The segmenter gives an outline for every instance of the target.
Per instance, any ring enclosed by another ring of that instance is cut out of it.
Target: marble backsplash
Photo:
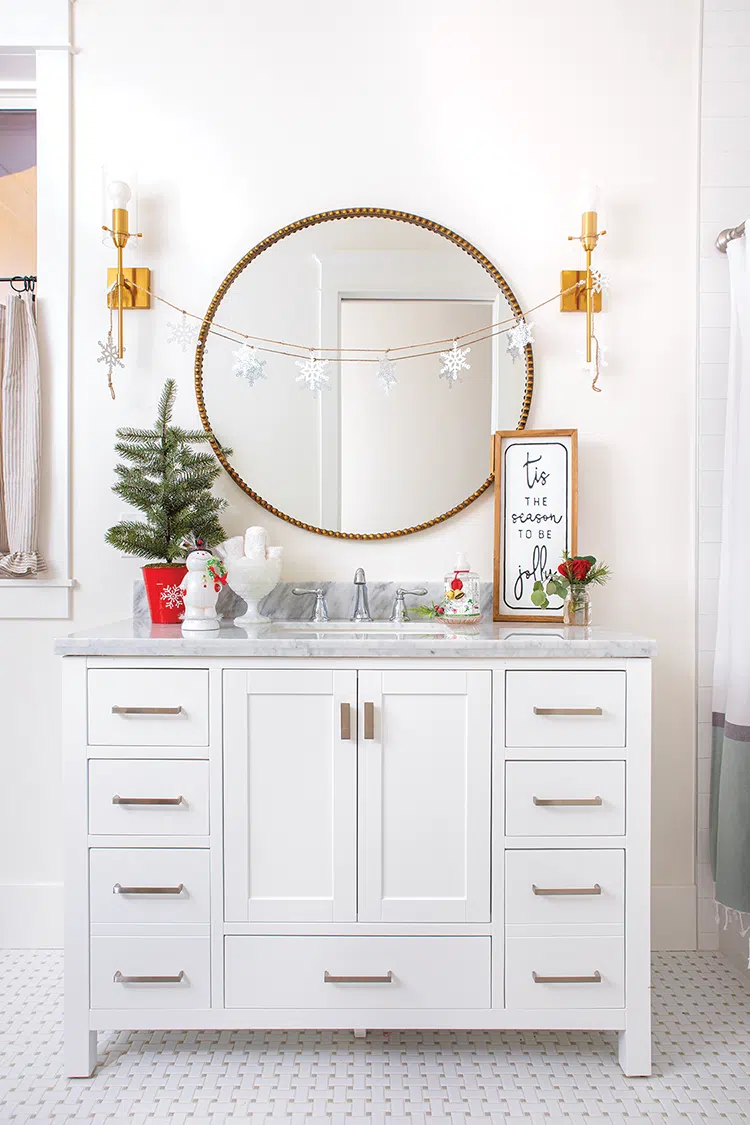
[[[345,620],[350,618],[355,600],[355,588],[351,582],[282,582],[260,602],[260,611],[272,619],[281,620],[311,620],[315,602],[315,597],[300,597],[292,594],[292,588],[321,588],[325,592],[330,620]],[[395,582],[372,581],[368,583],[370,613],[373,620],[387,620],[391,615],[397,589],[404,584]],[[223,620],[232,620],[245,612],[246,603],[226,585],[219,595],[217,609]],[[407,607],[417,604],[433,604],[442,600],[444,589],[443,582],[409,582],[408,589],[427,589],[427,594],[421,597],[406,597]],[[142,579],[134,582],[133,617],[136,620],[149,619],[149,613]],[[480,590],[482,613],[485,619],[492,619],[492,583],[481,583]]]

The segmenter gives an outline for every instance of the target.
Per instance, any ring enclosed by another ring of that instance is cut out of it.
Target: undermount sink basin
[[[444,625],[440,622],[430,620],[424,621],[397,623],[386,621],[358,622],[332,620],[327,622],[303,621],[286,621],[272,622],[264,627],[264,635],[285,635],[294,634],[295,636],[314,635],[318,637],[322,635],[339,636],[415,636],[444,636],[446,632]]]

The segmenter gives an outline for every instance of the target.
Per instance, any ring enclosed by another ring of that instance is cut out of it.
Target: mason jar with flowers
[[[563,620],[566,625],[577,626],[587,626],[591,624],[591,608],[590,585],[604,585],[610,576],[610,570],[606,563],[598,562],[594,556],[578,556],[572,557],[566,552],[561,563],[545,585],[540,581],[535,581],[530,600],[537,608],[548,609],[550,596],[557,596],[563,598]]]

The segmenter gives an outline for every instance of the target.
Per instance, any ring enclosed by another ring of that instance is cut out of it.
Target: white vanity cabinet
[[[628,1075],[650,1071],[649,924],[650,641],[589,631],[552,638],[493,627],[439,646],[422,637],[306,641],[302,657],[293,640],[268,642],[239,633],[183,642],[177,629],[146,639],[123,628],[58,642],[64,668],[64,745],[66,784],[66,1050],[69,1075],[92,1073],[98,1028],[590,1028],[620,1032],[620,1062]]]

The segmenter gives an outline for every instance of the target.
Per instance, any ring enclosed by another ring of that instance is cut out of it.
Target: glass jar
[[[570,626],[589,626],[591,622],[591,599],[588,586],[584,584],[570,584],[564,601],[563,612],[564,624]]]
[[[444,597],[441,606],[441,618],[450,620],[451,624],[473,624],[481,619],[480,596],[480,584],[479,575],[471,569],[465,554],[459,553],[454,570],[447,573],[444,580]]]

